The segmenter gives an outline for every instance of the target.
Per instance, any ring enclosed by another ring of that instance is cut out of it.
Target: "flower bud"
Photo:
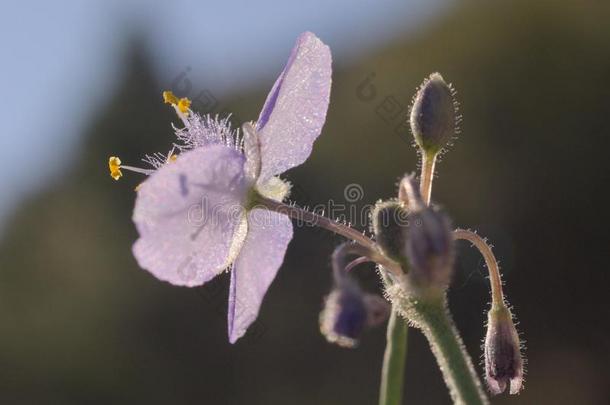
[[[359,339],[366,327],[376,326],[386,320],[389,315],[389,304],[380,297],[370,294],[364,294],[356,284],[346,280],[341,286],[334,289],[326,298],[324,308],[320,315],[320,330],[329,342],[348,348],[354,348],[358,343]]]
[[[523,362],[519,337],[512,319],[512,315],[505,305],[498,306],[494,305],[488,314],[488,319],[487,332],[484,345],[484,350],[486,381],[490,392],[495,395],[504,392],[508,385],[510,394],[517,394],[522,389],[523,375]]]
[[[453,95],[454,95],[453,89],[447,84],[439,73],[433,73],[423,83],[420,87],[414,98],[410,116],[410,126],[416,142],[423,152],[428,153],[433,155],[437,153],[450,142],[456,132],[457,119],[456,114],[457,110]]]
[[[414,284],[420,287],[438,287],[444,289],[448,286],[452,274],[454,258],[453,237],[449,219],[445,214],[433,207],[425,207],[418,211],[412,212],[409,216],[409,226],[407,232],[406,251],[410,266],[409,275]]]
[[[408,212],[399,201],[388,201],[378,202],[374,208],[371,215],[372,229],[378,245],[386,256],[400,263],[405,262],[404,248],[405,244],[405,239],[404,229],[408,224]]]

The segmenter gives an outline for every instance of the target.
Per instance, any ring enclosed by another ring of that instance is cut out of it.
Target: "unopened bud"
[[[376,326],[386,320],[389,314],[389,304],[380,297],[370,294],[364,294],[356,284],[351,282],[347,282],[333,290],[326,298],[324,308],[320,315],[320,330],[329,342],[348,348],[356,347],[365,328]]]
[[[456,132],[457,119],[456,114],[456,104],[454,100],[452,88],[447,84],[439,73],[433,73],[423,82],[415,96],[412,107],[410,117],[410,126],[416,142],[423,152],[431,154],[436,154],[451,141]]]
[[[410,277],[414,284],[420,287],[438,287],[444,289],[448,286],[452,274],[454,258],[454,252],[452,232],[449,219],[444,213],[433,207],[426,207],[418,211],[412,212],[409,216],[409,222],[406,251],[410,266]]]
[[[508,308],[504,305],[494,305],[488,314],[488,319],[487,332],[485,340],[484,349],[486,380],[490,392],[495,395],[504,392],[508,385],[510,394],[517,394],[522,389],[523,377],[523,362],[519,337],[512,319],[512,316]]]
[[[404,248],[405,246],[405,236],[404,229],[408,224],[408,212],[400,202],[393,200],[389,201],[378,202],[374,208],[371,215],[372,229],[376,239],[377,244],[385,255],[394,260],[400,263],[405,262]]]

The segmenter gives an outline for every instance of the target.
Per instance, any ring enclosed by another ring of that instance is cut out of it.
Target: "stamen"
[[[170,91],[165,91],[161,94],[163,94],[163,98],[165,103],[170,104],[175,108],[179,115],[184,114],[182,115],[186,116],[190,113],[191,100],[185,97],[179,99]]]
[[[115,180],[119,180],[122,176],[121,167],[121,161],[118,157],[114,156],[111,156],[108,163],[111,177]]]
[[[138,168],[137,167],[122,165],[121,159],[115,156],[111,156],[108,163],[111,177],[115,180],[119,180],[122,176],[122,169],[147,175],[153,174],[154,170]]]
[[[165,103],[173,105],[177,105],[179,101],[177,97],[170,91],[164,91],[163,94],[163,98]]]
[[[191,103],[191,102],[192,101],[187,98],[181,98],[178,102],[177,104],[177,108],[184,114],[188,115]]]

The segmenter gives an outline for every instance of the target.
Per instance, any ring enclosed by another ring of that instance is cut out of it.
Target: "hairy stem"
[[[402,272],[400,265],[380,253],[374,241],[359,231],[336,221],[309,211],[260,196],[257,197],[255,206],[262,207],[288,216],[294,219],[298,222],[304,222],[314,226],[318,226],[341,235],[350,240],[351,240],[365,248],[369,254],[371,260],[383,266],[389,270],[397,274],[401,274]]]
[[[379,405],[398,405],[402,404],[404,380],[405,361],[407,349],[408,325],[395,310],[392,310],[388,324],[387,333],[387,342],[384,355],[381,379]]]
[[[295,206],[290,205],[260,196],[258,196],[256,202],[265,208],[288,216],[298,221],[306,222],[311,225],[318,226],[343,236],[365,247],[372,249],[376,249],[374,242],[369,238],[357,230],[321,215],[303,209]]]
[[[430,299],[423,299],[413,303],[412,310],[416,312],[417,322],[428,339],[452,398],[455,404],[471,405],[488,404],[488,400],[484,393],[470,358],[466,351],[460,336],[446,307],[444,298],[437,297]]]
[[[472,243],[479,251],[483,257],[486,263],[486,267],[488,268],[491,288],[492,300],[493,305],[504,305],[504,297],[503,295],[501,278],[498,264],[490,246],[486,242],[486,241],[477,234],[468,230],[458,229],[453,232],[455,240],[466,240]]]

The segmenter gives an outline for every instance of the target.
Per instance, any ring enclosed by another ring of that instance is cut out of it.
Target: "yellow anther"
[[[112,156],[111,156],[108,163],[111,177],[115,180],[119,180],[120,177],[122,177],[121,166],[121,161],[118,157]]]
[[[178,99],[171,91],[164,91],[163,94],[163,98],[165,103],[173,105],[178,105],[179,100]]]
[[[169,156],[168,161],[169,162],[175,162],[177,160],[178,156],[175,154],[173,154]]]
[[[180,112],[181,112],[184,114],[188,114],[191,103],[191,102],[192,101],[187,98],[182,98],[178,101],[177,106]]]
[[[170,91],[164,91],[163,94],[164,102],[173,106],[182,114],[188,115],[191,102],[188,98],[183,98],[179,99]]]

